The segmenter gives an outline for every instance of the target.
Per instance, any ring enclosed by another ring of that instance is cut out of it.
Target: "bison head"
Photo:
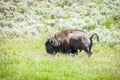
[[[53,36],[52,38],[48,38],[45,44],[47,53],[52,54],[56,54],[58,49],[59,43]]]

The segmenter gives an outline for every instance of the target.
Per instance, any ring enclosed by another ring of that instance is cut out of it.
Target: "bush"
[[[111,33],[109,33],[109,37],[114,37],[119,36],[119,34],[114,32],[116,31],[117,28],[118,32],[120,28],[119,24],[120,24],[119,16],[120,12],[119,10],[120,4],[119,6],[120,1],[118,0],[98,0],[100,1],[94,0],[63,0],[26,0],[28,1],[22,0],[1,0],[0,3],[1,3],[0,8],[0,13],[3,15],[0,15],[0,28],[1,32],[0,34],[0,38],[9,38],[18,37],[26,35],[34,35],[34,36],[45,32],[49,32],[48,33],[52,31],[51,35],[57,31],[63,29],[71,28],[75,29],[79,29],[87,31],[95,31],[97,30],[101,35],[101,30],[103,30],[102,33],[106,33],[107,35],[106,30]],[[116,40],[111,42],[119,41],[119,39],[115,38],[115,39]],[[103,42],[107,42],[108,44],[107,40],[102,40]],[[111,32],[116,33],[114,34],[116,35],[112,35]],[[102,28],[98,28],[101,26]],[[104,30],[103,28],[104,26],[105,28]],[[29,1],[30,1],[32,2],[30,3]],[[115,31],[110,31],[113,30]]]

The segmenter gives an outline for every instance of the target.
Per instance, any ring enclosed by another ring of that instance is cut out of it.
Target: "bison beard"
[[[89,35],[86,33],[80,30],[72,29],[67,29],[56,33],[55,34],[53,38],[49,38],[46,42],[45,44],[47,53],[54,54],[58,53],[56,52],[61,52],[69,54],[71,53],[76,54],[78,54],[78,50],[81,50],[79,51],[83,50],[89,55],[87,56],[91,56],[92,52],[91,53],[92,43],[92,39],[94,35],[97,37],[97,41],[99,41],[99,38],[97,34]]]

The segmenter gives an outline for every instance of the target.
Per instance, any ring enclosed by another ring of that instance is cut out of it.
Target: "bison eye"
[[[51,41],[51,44],[54,45],[54,41]]]
[[[50,43],[53,45],[54,47],[54,43]]]

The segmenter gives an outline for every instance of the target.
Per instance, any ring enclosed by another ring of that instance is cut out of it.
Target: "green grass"
[[[106,17],[104,20],[104,26],[108,29],[110,29],[112,24],[115,24],[115,20],[114,19],[110,17]]]
[[[93,51],[93,55],[89,58],[88,58],[86,53],[83,51],[77,56],[67,55],[58,53],[56,56],[52,56],[46,53],[44,44],[47,37],[46,33],[37,37],[30,37],[26,36],[26,37],[12,39],[4,40],[0,40],[0,80],[119,80],[120,78],[120,50],[120,46],[119,44],[112,47],[106,44],[100,43],[94,43],[92,50]]]

